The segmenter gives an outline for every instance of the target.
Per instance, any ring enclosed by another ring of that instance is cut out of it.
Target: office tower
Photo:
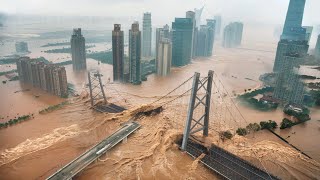
[[[309,45],[313,30],[313,26],[303,26],[303,27],[306,31],[305,40],[307,41],[308,45]]]
[[[320,59],[320,35],[319,33],[317,40],[317,42],[315,48],[315,57],[319,59]]]
[[[193,31],[192,34],[192,48],[191,57],[194,58],[195,51],[196,45],[196,34],[194,33],[198,32],[196,30],[196,25],[195,12],[191,11],[187,11],[186,14],[186,18],[188,18],[192,19],[193,26],[192,31]]]
[[[193,48],[192,45],[193,24],[193,20],[189,18],[175,18],[175,20],[172,24],[172,65],[177,67],[179,66],[183,66],[189,64],[191,61],[192,56],[191,56]]]
[[[305,4],[305,0],[290,0],[289,6],[282,35],[280,40],[278,44],[273,71],[276,72],[276,84],[274,93],[274,97],[280,99],[284,102],[297,104],[301,106],[303,101],[304,87],[304,83],[299,80],[299,76],[296,70],[307,54],[309,46],[308,44],[309,38],[309,33],[311,36],[312,29],[307,27],[306,28],[302,27],[302,22]]]
[[[240,22],[232,22],[224,28],[223,42],[223,46],[226,48],[233,48],[241,45],[243,30],[243,24]]]
[[[81,28],[76,28],[78,29],[73,29],[73,34],[71,38],[71,44],[72,58],[73,70],[85,70],[86,68],[86,60],[85,43],[85,39],[82,35],[81,32]]]
[[[172,44],[170,39],[166,38],[162,38],[159,43],[157,51],[157,55],[156,59],[157,59],[156,63],[157,69],[157,75],[164,76],[168,75],[170,72],[172,57]]]
[[[222,19],[220,15],[216,15],[215,17],[214,15],[214,20],[216,21],[215,30],[215,34],[219,36],[220,36],[222,21]]]
[[[201,17],[204,7],[204,6],[200,9],[195,9],[197,8],[194,9],[195,15],[196,24],[195,27],[199,29],[200,27],[201,21]]]
[[[151,13],[144,13],[143,16],[143,27],[142,36],[143,34],[142,41],[142,57],[150,57],[151,55],[151,51],[152,33],[151,17]]]
[[[304,10],[305,2],[305,0],[290,0],[284,27],[283,30],[280,41],[278,44],[278,46],[273,69],[274,72],[278,72],[281,68],[281,66],[285,60],[284,56],[290,52],[290,53],[295,52],[301,55],[307,53],[308,49],[308,42],[306,39],[307,36],[306,29],[302,27],[302,22]]]
[[[134,84],[141,84],[141,31],[139,31],[139,26],[138,22],[134,22],[136,23],[133,23],[130,30],[129,31],[129,68],[130,82]]]
[[[294,40],[303,40],[305,39],[306,29],[302,27],[302,23],[304,11],[305,3],[306,0],[290,0],[285,22],[282,35],[281,34],[281,39]]]
[[[16,52],[19,53],[25,53],[29,52],[28,49],[28,44],[25,42],[16,42],[15,44]]]
[[[114,24],[114,29],[112,32],[112,43],[113,61],[113,80],[123,82],[124,70],[124,33],[125,32],[121,31],[121,25],[119,24]]]
[[[159,44],[162,39],[167,38],[165,39],[170,39],[171,41],[171,36],[169,27],[170,26],[166,25],[162,28],[157,28],[156,31],[156,71],[157,71],[158,51]]]
[[[67,79],[65,68],[63,67],[52,64],[46,64],[43,62],[39,61],[35,59],[31,59],[28,57],[21,57],[23,58],[19,58],[17,62],[16,61],[19,76],[19,80],[22,82],[30,84],[34,87],[39,88],[48,92],[55,95],[62,97],[66,97],[68,96],[68,92]]]

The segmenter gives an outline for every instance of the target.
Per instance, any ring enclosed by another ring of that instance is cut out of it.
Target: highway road
[[[94,161],[106,152],[112,148],[124,139],[131,134],[141,126],[138,123],[134,122],[129,122],[124,125],[119,129],[111,135],[84,153],[68,164],[59,170],[54,174],[46,179],[49,180],[67,180],[71,179],[78,173]]]

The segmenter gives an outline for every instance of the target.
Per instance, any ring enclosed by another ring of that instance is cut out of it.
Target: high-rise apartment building
[[[73,69],[76,70],[85,70],[86,68],[86,60],[85,43],[85,39],[81,33],[81,28],[78,28],[73,30],[73,34],[71,38],[71,45],[72,59]]]
[[[172,24],[172,65],[177,67],[179,66],[183,66],[189,64],[191,61],[192,56],[191,56],[193,48],[192,45],[193,24],[193,20],[189,18],[175,18],[175,20]]]
[[[156,31],[156,72],[157,70],[158,65],[157,67],[158,62],[157,64],[158,58],[158,51],[159,47],[158,49],[161,40],[163,39],[167,39],[171,40],[171,36],[169,27],[170,26],[166,25],[162,28],[157,28]]]
[[[142,37],[142,57],[150,57],[152,55],[151,52],[152,33],[152,31],[151,14],[152,13],[144,13],[143,16],[143,20]]]
[[[243,23],[239,22],[233,22],[231,23],[225,27],[224,31],[223,40],[223,46],[226,48],[231,48],[236,47],[241,45],[243,30]]]
[[[191,11],[187,11],[186,14],[186,18],[188,18],[192,19],[193,26],[192,31],[193,31],[192,34],[192,48],[191,57],[194,58],[195,56],[195,50],[197,45],[196,42],[197,41],[196,38],[197,35],[195,34],[197,33],[196,26],[196,21],[195,12]]]
[[[129,31],[129,68],[130,82],[134,84],[141,84],[141,31],[139,30],[139,26],[138,22],[134,22],[136,23],[133,23],[130,30]]]
[[[222,19],[220,15],[216,15],[215,17],[214,15],[214,19],[216,23],[215,28],[215,34],[218,36],[220,36],[222,24]]]
[[[52,94],[62,97],[67,97],[68,95],[67,78],[65,68],[63,67],[51,64],[46,64],[43,62],[33,59],[28,58],[30,57],[23,57],[18,59],[17,64],[16,62],[19,76],[19,80],[25,83],[31,84],[33,87],[40,88]]]
[[[122,82],[124,81],[123,76],[124,78],[124,33],[125,32],[121,31],[121,25],[119,24],[114,24],[114,29],[112,32],[112,43],[113,61],[113,80]]]
[[[315,48],[315,57],[319,59],[320,59],[320,35],[319,33],[317,40],[317,42]]]
[[[159,43],[157,51],[157,55],[156,60],[157,58],[156,65],[157,75],[164,76],[168,75],[170,72],[172,60],[172,44],[170,39],[166,38],[162,38]]]

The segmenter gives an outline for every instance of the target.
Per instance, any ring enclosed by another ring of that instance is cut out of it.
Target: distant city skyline
[[[86,16],[129,17],[127,16],[138,18],[142,12],[148,11],[154,13],[154,22],[163,24],[171,19],[180,15],[189,10],[194,10],[194,8],[200,8],[204,5],[206,5],[202,14],[202,19],[212,18],[216,14],[221,14],[225,19],[237,18],[243,21],[251,21],[256,22],[260,21],[265,23],[280,24],[284,21],[286,15],[281,12],[285,12],[289,4],[289,0],[285,0],[281,1],[277,0],[258,0],[260,1],[246,0],[239,1],[237,0],[221,0],[201,1],[193,0],[187,1],[177,0],[173,1],[165,0],[160,2],[153,0],[148,1],[140,0],[134,2],[126,0],[119,1],[83,0],[78,1],[72,0],[68,1],[56,0],[35,0],[31,1],[23,0],[5,0],[1,2],[0,12],[11,14],[29,14],[61,16],[63,15]],[[317,7],[320,7],[320,1],[316,0],[308,0],[306,3],[304,23],[302,24],[316,24],[320,23],[319,15]],[[163,9],[166,9],[166,13],[163,13]],[[66,8],[61,9],[61,5]],[[166,5],[170,2],[170,6]],[[122,11],[124,9],[127,11]]]

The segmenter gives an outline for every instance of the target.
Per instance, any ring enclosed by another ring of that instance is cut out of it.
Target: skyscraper
[[[320,59],[320,35],[319,33],[317,40],[317,42],[315,48],[315,57],[319,59]]]
[[[305,4],[305,0],[290,0],[289,6],[282,35],[280,40],[278,44],[276,56],[273,71],[276,72],[276,84],[274,92],[274,97],[280,99],[285,102],[297,104],[301,106],[303,101],[304,87],[304,83],[300,81],[297,71],[301,62],[307,54],[309,46],[308,43],[309,38],[307,32],[306,34],[306,29],[308,29],[309,34],[311,35],[310,28],[305,28],[302,27],[302,22]]]
[[[284,60],[285,60],[284,56],[289,53],[295,52],[301,55],[307,53],[308,49],[308,42],[306,39],[307,35],[306,34],[306,29],[302,27],[302,23],[305,3],[305,0],[290,0],[284,27],[283,30],[280,41],[278,44],[273,70],[274,72],[278,72],[280,70]]]
[[[193,22],[193,20],[189,18],[175,18],[175,20],[172,24],[172,65],[175,66],[183,66],[189,64],[191,61],[191,53],[193,48],[192,45]]]
[[[150,57],[151,55],[151,51],[152,33],[151,15],[151,13],[144,13],[143,16],[143,29],[142,33],[143,37],[142,38],[142,56],[145,57]]]
[[[198,32],[196,30],[196,25],[195,12],[191,11],[187,11],[186,14],[186,18],[188,18],[192,19],[193,26],[192,31],[193,31],[192,34],[192,48],[191,57],[194,58],[195,51],[196,45],[196,34],[194,33]]]
[[[215,24],[215,20],[209,19],[207,21],[207,25],[202,25],[201,24],[200,29],[198,32],[196,52],[195,55],[197,56],[204,57],[208,57],[212,55],[214,41],[214,37],[215,33],[214,34]]]
[[[172,47],[171,40],[167,38],[162,38],[159,43],[157,51],[157,55],[156,60],[157,58],[156,64],[157,68],[157,75],[164,76],[168,75],[170,72],[172,56]]]
[[[136,23],[133,23],[130,30],[129,31],[129,70],[130,82],[134,84],[141,84],[141,31],[139,30],[139,26],[138,22],[134,22]]]
[[[281,39],[294,40],[304,40],[305,38],[306,29],[302,27],[302,23],[304,11],[305,3],[306,0],[290,0],[285,22],[282,35],[281,34]]]
[[[76,70],[82,70],[86,69],[86,60],[85,43],[85,39],[82,35],[81,32],[81,28],[77,28],[79,29],[73,29],[73,34],[71,38],[71,43],[72,59],[73,69]]]
[[[206,55],[207,56],[212,56],[214,42],[215,36],[216,21],[212,19],[207,19],[208,33],[208,49]],[[241,33],[241,39],[242,37],[242,31]]]
[[[124,33],[125,32],[121,31],[121,25],[119,24],[114,24],[114,29],[112,32],[112,43],[113,61],[113,80],[115,81],[119,81],[123,82],[124,70]]]
[[[166,25],[162,28],[157,28],[156,31],[156,72],[157,70],[157,66],[158,68],[157,64],[159,63],[157,63],[158,59],[158,48],[161,40],[165,38],[166,39],[172,40],[171,39],[170,30],[168,25]]]
[[[223,41],[223,46],[227,48],[231,48],[236,47],[240,45],[241,45],[243,30],[243,24],[240,22],[232,22],[224,28]]]
[[[215,30],[215,34],[219,36],[220,36],[222,21],[222,19],[220,15],[216,15],[215,17],[214,15],[214,20],[216,21]]]
[[[194,9],[195,15],[196,24],[195,27],[199,29],[200,27],[201,21],[201,17],[204,7],[204,5],[202,8],[198,9],[194,8],[196,9]]]

